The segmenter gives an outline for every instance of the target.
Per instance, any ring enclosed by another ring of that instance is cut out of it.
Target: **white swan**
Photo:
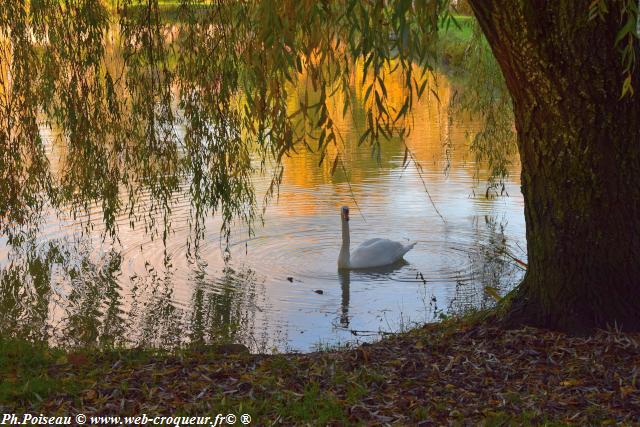
[[[350,253],[349,211],[347,206],[341,207],[342,231],[342,245],[338,260],[338,269],[360,269],[378,267],[392,264],[398,261],[410,250],[414,247],[415,242],[407,245],[386,239],[376,238],[370,239],[362,243],[357,249]]]

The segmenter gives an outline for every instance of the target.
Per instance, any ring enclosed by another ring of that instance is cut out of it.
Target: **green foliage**
[[[323,163],[329,145],[340,146],[341,138],[328,102],[339,93],[345,114],[357,102],[364,103],[366,123],[361,139],[379,153],[380,141],[410,133],[410,112],[415,99],[425,92],[436,59],[431,48],[439,28],[451,22],[448,0],[377,2],[367,3],[353,0],[325,3],[309,1],[214,2],[185,0],[173,2],[126,0],[117,4],[83,0],[41,0],[24,3],[5,0],[0,7],[0,46],[3,57],[0,87],[0,171],[0,193],[0,227],[14,234],[23,224],[33,224],[42,207],[69,208],[79,217],[94,204],[101,204],[106,232],[117,238],[117,217],[128,215],[132,227],[142,222],[147,233],[165,239],[170,231],[170,211],[174,197],[186,195],[191,199],[191,224],[195,246],[203,233],[204,218],[217,213],[223,218],[222,235],[228,238],[229,224],[237,218],[251,225],[258,215],[255,191],[250,179],[255,169],[274,170],[265,202],[275,194],[282,175],[281,158],[300,148],[320,152]],[[391,72],[400,76],[406,91],[404,101],[399,108],[390,104],[384,77]],[[55,138],[53,147],[41,138],[41,127],[49,126]],[[61,160],[54,166],[45,152],[54,149]],[[364,89],[364,99],[354,98],[353,85]],[[340,163],[340,154],[330,159],[334,171]],[[300,80],[307,82],[302,92],[298,88]]]
[[[640,44],[640,3],[635,0],[620,0],[621,5],[620,20],[621,26],[616,35],[615,44],[619,49],[621,54],[621,60],[624,70],[625,78],[621,90],[621,98],[634,94],[633,81],[633,76],[637,69],[637,61],[636,57]],[[604,19],[604,16],[609,13],[609,2],[606,0],[593,0],[589,8],[589,19]]]
[[[34,78],[40,66],[39,58],[31,42],[29,25],[31,21],[30,15],[22,2],[3,1],[0,5],[0,192],[0,226],[7,223],[22,223],[28,215],[41,209],[42,201],[36,195],[42,192],[52,192],[51,179],[42,141],[38,131],[37,114],[44,97],[39,85],[38,79]],[[32,9],[34,21],[36,20],[38,9]]]
[[[628,94],[633,95],[634,91],[632,85],[633,74],[637,68],[637,61],[636,56],[638,41],[640,38],[640,23],[638,5],[634,0],[628,0],[623,4],[622,15],[623,25],[616,35],[616,45],[621,47],[622,61],[626,77],[623,84],[621,98]]]
[[[190,223],[195,247],[203,234],[204,219],[215,214],[223,217],[222,236],[228,238],[230,223],[237,218],[250,225],[259,217],[252,177],[256,169],[273,174],[264,202],[276,194],[282,175],[281,159],[293,151],[304,149],[320,152],[320,163],[330,160],[332,172],[341,166],[341,136],[335,121],[357,106],[364,113],[360,141],[379,155],[381,141],[408,136],[412,128],[411,111],[416,99],[430,91],[442,50],[436,47],[440,40],[453,40],[446,49],[455,51],[473,84],[470,90],[456,93],[451,103],[454,110],[469,109],[481,117],[486,127],[471,139],[479,160],[488,160],[494,177],[505,177],[514,148],[510,97],[486,41],[469,16],[453,16],[449,0],[370,2],[347,0],[340,2],[293,1],[227,2],[184,0],[172,2],[128,0],[116,4],[84,0],[41,0],[24,3],[4,0],[0,6],[0,194],[0,227],[13,236],[26,224],[36,224],[44,206],[68,209],[80,217],[95,204],[101,205],[106,232],[117,238],[117,218],[126,215],[133,227],[142,222],[145,232],[166,239],[171,228],[170,215],[174,198],[186,195],[191,201]],[[617,41],[628,77],[622,95],[632,93],[631,76],[635,69],[637,2],[625,0]],[[402,83],[402,102],[393,103],[385,81],[391,76]],[[607,2],[595,0],[589,14],[595,20],[608,12]],[[42,139],[42,128],[49,127],[54,137],[53,145]],[[405,163],[416,161],[407,148]],[[335,100],[343,104],[337,111],[330,107]],[[331,158],[326,158],[330,145],[336,147]]]
[[[493,190],[499,193],[498,189],[503,188],[502,181],[508,175],[512,160],[515,158],[517,148],[511,97],[499,67],[483,34],[475,18],[467,18],[464,23],[467,30],[455,32],[453,36],[443,38],[444,42],[440,47],[443,51],[442,56],[451,59],[453,79],[463,88],[455,91],[448,106],[456,115],[467,111],[482,122],[478,131],[470,136],[472,151],[475,156],[476,163],[487,162],[490,172],[487,191]]]

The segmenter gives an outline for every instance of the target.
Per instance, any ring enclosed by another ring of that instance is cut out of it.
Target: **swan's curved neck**
[[[350,264],[350,241],[349,222],[343,219],[342,220],[342,244],[338,260],[338,268],[348,268]]]

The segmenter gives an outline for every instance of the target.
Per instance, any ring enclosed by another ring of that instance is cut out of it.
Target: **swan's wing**
[[[387,239],[379,238],[372,238],[363,242],[359,247],[360,248],[371,246],[378,242],[382,241],[386,241],[390,242],[395,243]]]
[[[364,242],[356,249],[352,253],[350,259],[351,268],[368,268],[382,266],[391,264],[397,261],[409,250],[414,246],[412,245],[404,245],[400,243],[386,239],[374,238]]]

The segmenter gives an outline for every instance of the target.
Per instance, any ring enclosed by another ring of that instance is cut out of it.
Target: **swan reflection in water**
[[[405,266],[410,264],[406,260],[402,259],[392,264],[380,267],[356,270],[338,269],[338,277],[341,287],[341,301],[340,324],[342,328],[348,329],[350,319],[349,315],[350,295],[350,287],[352,276],[354,280],[364,283],[374,283],[384,277],[392,273],[400,270]]]

